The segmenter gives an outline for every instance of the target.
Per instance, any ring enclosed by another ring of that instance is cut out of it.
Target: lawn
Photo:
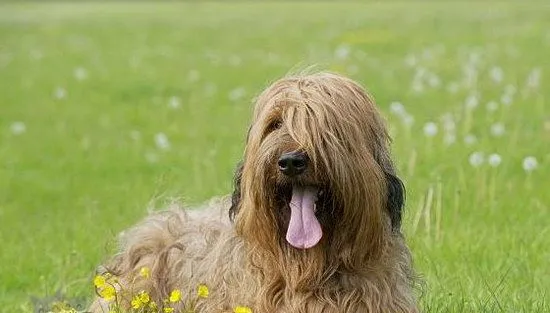
[[[91,279],[95,267],[111,252],[115,235],[143,217],[152,206],[157,208],[176,196],[193,205],[216,195],[230,193],[233,168],[241,157],[253,97],[275,78],[313,65],[349,75],[364,84],[374,96],[391,129],[395,159],[408,191],[404,230],[414,255],[416,268],[424,283],[418,295],[424,312],[550,312],[550,105],[546,102],[550,97],[550,7],[542,2],[528,5],[514,2],[429,2],[391,3],[257,3],[251,2],[223,3],[41,3],[0,4],[0,284],[0,312],[31,311],[31,296],[44,297],[59,291],[74,302],[88,301],[93,293]]]

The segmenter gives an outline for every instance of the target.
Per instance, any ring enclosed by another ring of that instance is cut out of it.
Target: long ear
[[[231,206],[229,210],[229,217],[231,221],[234,221],[235,217],[238,213],[240,207],[241,197],[241,183],[243,167],[243,161],[239,162],[235,171],[234,178],[234,188],[231,199]]]
[[[393,232],[399,232],[401,225],[403,207],[405,202],[405,188],[403,183],[398,177],[393,174],[386,172],[386,175],[388,192],[387,209],[390,216]]]

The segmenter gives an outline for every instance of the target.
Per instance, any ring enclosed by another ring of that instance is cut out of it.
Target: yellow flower
[[[254,312],[248,307],[242,306],[238,306],[234,308],[233,312],[236,313],[250,313]]]
[[[157,306],[156,302],[152,301],[149,303],[149,307],[154,310],[158,309],[157,308]]]
[[[150,277],[150,269],[147,267],[142,267],[140,270],[139,274],[141,277],[148,278]]]
[[[106,280],[104,276],[100,275],[96,275],[93,281],[95,287],[97,288],[101,288],[106,285]]]
[[[174,308],[168,307],[166,307],[163,309],[164,313],[172,313],[174,312]]]
[[[181,291],[176,289],[171,292],[169,299],[170,302],[177,302],[181,300]]]
[[[140,299],[139,296],[134,296],[132,300],[131,299],[131,304],[132,308],[137,309],[139,309],[140,308],[142,304]]]
[[[143,291],[138,295],[140,301],[142,302],[140,303],[146,304],[150,301],[150,297],[147,292]]]
[[[197,296],[200,298],[208,298],[209,294],[209,290],[207,286],[203,284],[200,284],[198,287]]]
[[[113,300],[114,299],[116,295],[116,291],[114,287],[110,285],[107,285],[103,287],[99,293],[100,297],[107,301]]]

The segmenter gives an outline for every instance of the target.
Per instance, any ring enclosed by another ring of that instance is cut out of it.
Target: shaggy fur
[[[236,171],[234,192],[231,197],[214,201],[202,210],[185,211],[179,208],[153,214],[121,236],[121,251],[105,267],[135,290],[147,290],[156,300],[165,298],[172,289],[179,288],[186,294],[194,295],[197,284],[206,284],[210,290],[210,297],[199,302],[197,311],[203,313],[231,312],[235,306],[247,306],[257,313],[304,313],[357,312],[380,313],[418,312],[412,286],[414,282],[410,254],[400,231],[404,192],[403,185],[396,175],[389,151],[389,135],[372,99],[358,84],[347,78],[331,73],[290,76],[275,82],[258,97],[243,159]],[[285,240],[290,217],[290,200],[293,186],[314,186],[320,191],[315,206],[315,215],[322,227],[322,237],[319,243],[308,249],[296,249]],[[276,163],[282,154],[298,150],[307,155],[309,166],[303,174],[293,178],[282,175]],[[138,270],[144,266],[152,268],[152,277],[146,280],[137,277]],[[92,309],[101,312],[98,301]]]

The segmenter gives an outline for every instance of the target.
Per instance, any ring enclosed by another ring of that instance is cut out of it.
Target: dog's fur
[[[122,235],[121,250],[105,267],[134,290],[147,290],[154,300],[164,299],[172,289],[179,288],[186,295],[194,295],[197,284],[206,284],[210,290],[210,298],[199,301],[196,312],[205,313],[231,312],[234,306],[247,306],[257,313],[302,313],[357,312],[382,313],[418,312],[412,286],[414,282],[410,254],[400,230],[405,188],[396,176],[389,150],[389,135],[372,99],[356,82],[330,72],[286,77],[273,83],[257,99],[243,160],[237,168],[233,196],[209,204],[204,210],[185,211],[178,208],[154,214]],[[292,189],[294,185],[315,186],[322,191],[317,200],[315,213],[324,233],[319,243],[308,249],[297,249],[286,242],[285,235],[289,222],[289,205]],[[307,155],[310,166],[298,178],[289,178],[279,172],[277,161],[282,153],[299,151]],[[139,269],[145,266],[152,269],[152,277],[145,279],[139,278]],[[99,300],[93,306],[96,311],[101,311]]]

